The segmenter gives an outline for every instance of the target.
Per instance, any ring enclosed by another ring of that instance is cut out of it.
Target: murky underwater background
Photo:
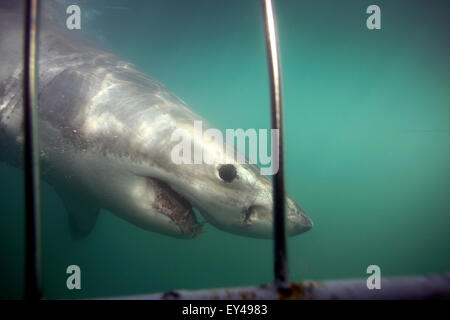
[[[284,76],[287,191],[315,221],[315,227],[305,234],[289,239],[289,265],[293,280],[365,277],[367,265],[379,264],[383,276],[440,273],[450,271],[450,21],[447,1],[380,1],[276,0]],[[109,50],[136,64],[147,73],[160,81],[218,128],[268,128],[270,124],[268,80],[260,3],[256,0],[124,1],[70,1],[81,6],[82,14],[82,33]],[[207,224],[204,234],[193,240],[180,240],[142,230],[103,210],[92,234],[84,240],[72,240],[69,231],[67,217],[62,201],[48,184],[43,183],[44,295],[49,299],[99,297],[165,291],[180,288],[192,289],[262,284],[272,281],[272,242],[227,234]],[[1,162],[0,167],[0,298],[21,298],[23,294],[24,216],[22,173]],[[372,4],[379,4],[382,16],[382,30],[371,31],[366,28],[366,8]],[[82,273],[82,289],[70,291],[66,287],[66,267],[73,264],[79,265]]]

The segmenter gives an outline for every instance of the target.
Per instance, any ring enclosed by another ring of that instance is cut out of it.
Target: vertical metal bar
[[[274,225],[274,267],[275,285],[278,290],[289,288],[290,283],[288,271],[285,224],[285,195],[284,172],[284,161],[282,113],[282,93],[280,56],[277,29],[275,14],[272,0],[262,0],[262,4],[265,24],[265,31],[269,72],[270,82],[271,110],[271,115],[272,129],[278,129],[279,134],[278,147],[271,150],[278,150],[279,171],[273,176]]]
[[[38,87],[37,52],[38,38],[38,0],[25,0],[25,7],[24,31],[23,82],[24,132],[24,159],[25,181],[25,297],[27,299],[40,299],[42,294],[41,285],[41,223],[40,200],[40,174],[39,157],[38,134]]]

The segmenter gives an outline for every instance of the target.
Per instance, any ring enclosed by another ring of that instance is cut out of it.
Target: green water
[[[381,267],[382,276],[440,273],[450,270],[450,64],[450,25],[448,1],[365,1],[283,0],[276,1],[284,77],[287,191],[315,221],[315,227],[305,234],[289,239],[289,266],[293,280],[365,277],[367,265],[375,264]],[[165,85],[218,128],[267,128],[270,123],[268,82],[261,12],[259,1],[192,0],[188,1],[115,1],[78,2],[84,15],[82,31],[102,46],[132,62]],[[52,188],[44,182],[42,193],[43,201],[44,293],[47,298],[79,298],[159,292],[180,288],[190,289],[261,284],[272,281],[272,242],[226,234],[207,224],[204,234],[194,240],[181,240],[141,230],[103,210],[92,235],[83,240],[71,240],[64,204]],[[1,163],[0,168],[0,298],[21,298],[23,294],[23,187],[21,171]],[[371,31],[366,28],[366,9],[371,3],[381,6],[382,29]],[[79,265],[82,272],[82,289],[70,291],[66,287],[66,267],[73,264]]]

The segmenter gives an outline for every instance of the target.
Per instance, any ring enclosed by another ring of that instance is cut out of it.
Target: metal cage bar
[[[198,290],[177,290],[164,293],[114,297],[99,299],[126,300],[382,300],[391,300],[406,299],[410,300],[439,299],[450,299],[450,274],[445,274],[439,275],[400,277],[387,277],[381,279],[381,290],[374,289],[370,290],[367,288],[366,279],[350,279],[326,281],[322,282],[310,281],[295,282],[291,284],[291,289],[287,292],[281,292],[270,285],[265,285],[249,287],[222,288]]]
[[[42,295],[41,271],[41,223],[40,200],[40,174],[38,136],[38,72],[37,67],[38,39],[38,21],[39,15],[38,0],[25,0],[25,7],[24,17],[23,70],[23,104],[24,134],[24,159],[25,181],[25,299],[40,299]]]
[[[272,0],[261,0],[264,17],[265,27],[266,47],[269,71],[270,87],[271,111],[271,123],[272,129],[278,129],[278,141],[272,139],[272,144],[275,142],[275,147],[272,145],[272,159],[278,162],[278,171],[274,174],[273,181],[273,210],[274,264],[274,270],[275,286],[280,290],[288,289],[290,285],[288,266],[286,243],[285,218],[285,193],[284,170],[283,120],[282,85],[280,54],[275,13]]]

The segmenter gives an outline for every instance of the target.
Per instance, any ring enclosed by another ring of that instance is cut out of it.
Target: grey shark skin
[[[196,237],[202,229],[192,208],[197,208],[207,222],[224,231],[249,237],[272,238],[272,189],[270,180],[259,174],[259,169],[253,165],[233,163],[237,176],[230,182],[223,181],[219,174],[220,165],[196,164],[178,165],[171,161],[171,150],[179,142],[171,141],[172,132],[178,128],[193,132],[194,120],[203,121],[203,129],[207,129],[209,125],[183,102],[156,81],[139,71],[131,64],[82,40],[69,31],[49,23],[41,23],[39,67],[39,139],[43,178],[52,185],[65,202],[74,235],[87,235],[94,226],[98,212],[103,208],[144,229],[180,238]],[[0,10],[0,159],[20,167],[23,136],[22,127],[22,33],[20,12]],[[287,233],[294,236],[312,228],[312,221],[292,199],[287,198]],[[216,152],[218,146],[202,140],[203,153]]]

